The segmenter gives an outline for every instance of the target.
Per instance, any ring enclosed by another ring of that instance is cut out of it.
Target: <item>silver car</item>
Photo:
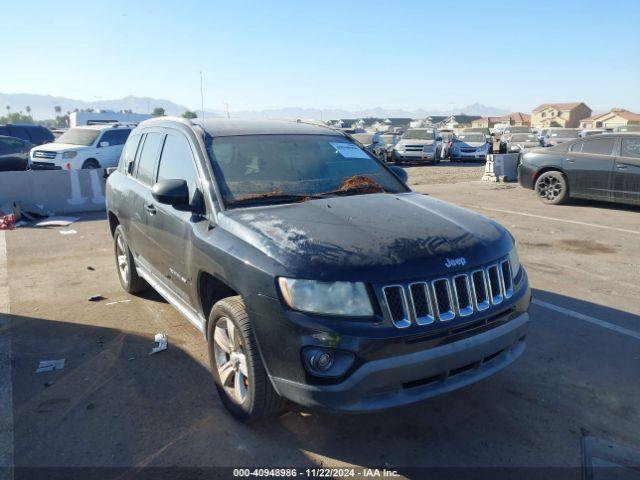
[[[575,128],[558,128],[552,127],[547,130],[545,134],[541,138],[541,144],[545,147],[549,147],[557,145],[574,139],[579,138],[579,129]]]
[[[515,153],[522,152],[528,149],[540,147],[540,143],[539,139],[537,135],[532,133],[514,133],[509,136],[507,141],[505,145],[504,153]]]
[[[392,157],[395,163],[400,164],[404,162],[428,162],[433,164],[439,163],[441,158],[442,138],[438,130],[430,127],[431,128],[422,128],[408,129],[393,148]]]
[[[491,153],[492,147],[491,142],[484,133],[468,133],[464,132],[456,136],[452,145],[449,151],[449,157],[452,162],[468,160],[482,161],[486,160],[487,155]]]

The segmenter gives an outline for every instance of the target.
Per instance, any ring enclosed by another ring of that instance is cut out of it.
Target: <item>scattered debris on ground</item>
[[[150,353],[148,354],[151,355],[158,353],[162,351],[167,350],[168,346],[168,341],[167,334],[161,333],[157,333],[155,336],[155,340],[158,344],[158,346],[154,347]]]
[[[72,229],[68,230],[60,230],[59,233],[63,235],[70,235],[77,234],[77,231]]]
[[[94,295],[90,297],[89,296],[88,301],[93,302],[97,302],[105,300],[107,298],[101,295]]]
[[[61,226],[66,227],[80,219],[77,217],[70,217],[52,216],[44,220],[39,222],[34,225],[37,227]]]
[[[91,266],[87,266],[87,270],[91,271],[95,271],[95,268]]]
[[[121,300],[109,302],[105,304],[107,306],[117,304],[128,303],[132,301],[128,299],[123,299],[125,300]]]
[[[65,359],[59,359],[57,360],[50,360],[40,361],[36,373],[50,372],[51,371],[64,369],[65,363]]]

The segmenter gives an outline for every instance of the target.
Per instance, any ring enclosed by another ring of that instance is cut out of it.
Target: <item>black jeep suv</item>
[[[114,240],[117,267],[123,288],[132,293],[151,285],[204,334],[209,346],[212,374],[224,404],[237,419],[250,420],[282,410],[287,399],[305,406],[339,411],[358,412],[403,405],[465,386],[496,373],[524,352],[530,294],[526,273],[519,262],[512,236],[500,225],[472,212],[411,191],[405,184],[406,174],[400,167],[388,167],[335,129],[298,122],[211,120],[198,124],[182,119],[161,118],[145,121],[133,130],[124,148],[119,166],[108,178],[106,196],[109,221]]]

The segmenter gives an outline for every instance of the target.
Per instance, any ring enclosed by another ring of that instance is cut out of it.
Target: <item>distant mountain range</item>
[[[48,95],[26,94],[10,94],[0,93],[0,115],[6,114],[6,105],[11,107],[12,112],[26,112],[26,107],[30,106],[32,116],[38,120],[55,118],[54,106],[60,106],[63,113],[77,109],[129,110],[138,113],[150,113],[156,107],[161,107],[165,109],[167,115],[181,115],[184,111],[189,109],[199,111],[173,102],[169,100],[144,97],[129,96],[119,99],[87,101]],[[343,118],[388,117],[422,118],[433,115],[442,115],[461,114],[485,116],[497,116],[504,115],[511,112],[498,108],[475,103],[467,106],[445,110],[418,109],[414,110],[392,109],[377,107],[363,110],[319,109],[292,107],[251,111],[231,111],[231,117],[236,118],[296,118],[326,120]],[[214,117],[222,117],[226,115],[222,110],[205,110],[205,116]]]

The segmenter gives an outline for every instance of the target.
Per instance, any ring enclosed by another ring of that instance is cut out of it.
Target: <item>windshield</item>
[[[430,129],[410,129],[403,134],[402,139],[407,140],[415,139],[422,140],[435,140],[435,135],[434,130]]]
[[[514,134],[510,137],[511,142],[537,142],[538,140],[536,135],[532,134],[525,134],[519,133],[521,134]]]
[[[239,136],[219,137],[209,141],[208,151],[225,203],[230,207],[282,202],[301,201],[324,196],[360,193],[405,192],[406,188],[397,177],[371,156],[344,137],[319,135],[249,135]]]
[[[550,136],[552,137],[569,138],[577,138],[579,137],[578,132],[577,130],[567,129],[561,129],[559,130],[554,130],[550,132]]]
[[[101,130],[76,128],[73,128],[68,130],[55,140],[55,143],[59,143],[77,145],[88,146],[92,145],[95,140],[100,133]]]
[[[462,134],[457,137],[459,141],[468,142],[484,142],[486,141],[486,137],[482,134],[478,133],[464,133],[466,134]]]

